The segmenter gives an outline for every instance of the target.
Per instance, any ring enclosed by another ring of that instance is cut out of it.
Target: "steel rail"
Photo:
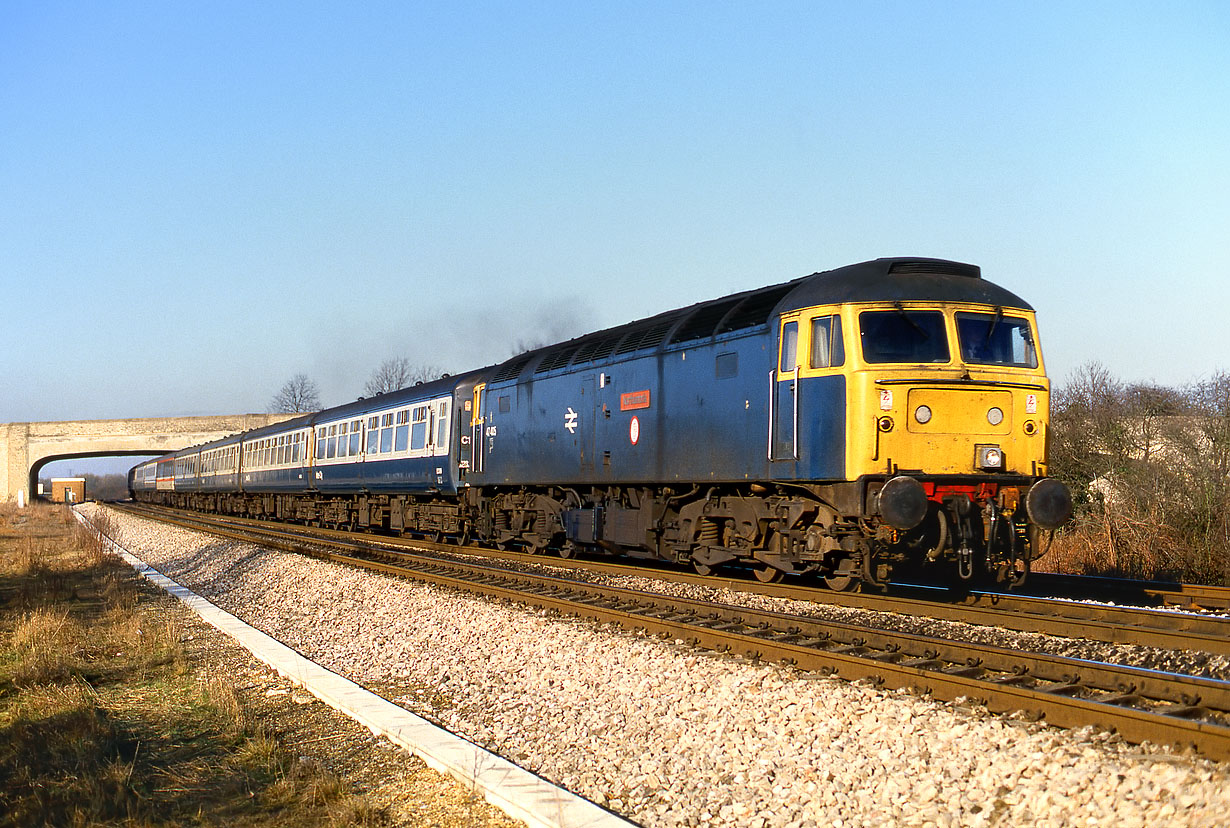
[[[1126,602],[1141,606],[1161,606],[1218,611],[1230,611],[1230,587],[1165,581],[1152,581],[1095,576],[1034,572],[1025,587],[1025,593],[1032,594],[1043,592],[1050,594],[1061,592],[1070,597]]]
[[[1192,745],[1210,758],[1230,760],[1230,684],[1210,679],[1024,652],[1017,650],[820,621],[811,618],[584,583],[548,575],[512,571],[477,562],[449,560],[339,539],[287,537],[285,532],[259,527],[206,529],[214,534],[289,549],[325,559],[587,618],[681,638],[697,646],[792,663],[799,668],[894,688],[909,688],[945,699],[965,697],[981,702],[994,712],[1021,710],[1061,727],[1092,726],[1116,730],[1127,740]],[[171,521],[195,528],[209,522],[203,519],[181,520],[178,516]]]

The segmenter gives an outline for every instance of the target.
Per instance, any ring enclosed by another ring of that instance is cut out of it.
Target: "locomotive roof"
[[[782,311],[822,304],[851,302],[920,301],[965,302],[1032,310],[1031,306],[1013,293],[981,278],[980,268],[976,265],[937,259],[905,258],[884,258],[813,274],[803,279],[778,310]]]
[[[766,324],[776,314],[810,306],[850,302],[905,301],[945,301],[979,303],[1030,310],[1029,305],[1007,290],[982,279],[979,266],[945,260],[920,258],[883,258],[813,274],[779,284],[703,302],[521,354],[492,367],[492,382],[510,381],[526,374],[540,374],[568,366],[579,366],[638,351],[702,340]]]

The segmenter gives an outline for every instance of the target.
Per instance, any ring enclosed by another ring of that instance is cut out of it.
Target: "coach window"
[[[811,349],[810,368],[823,368],[838,367],[844,364],[844,349],[841,320],[840,316],[825,316],[812,319],[811,338]]]
[[[367,437],[366,452],[369,454],[374,454],[378,452],[379,436],[379,417],[373,416],[368,418],[367,427]]]
[[[316,459],[320,460],[325,459],[327,430],[324,426],[317,429],[316,438]]]
[[[779,373],[793,373],[798,366],[797,357],[798,327],[797,321],[792,321],[784,324],[782,328]]]
[[[361,430],[362,420],[352,420],[350,426],[349,453],[352,456],[359,456],[361,448]]]
[[[413,412],[413,420],[410,447],[412,451],[420,451],[424,449],[427,443],[428,423],[428,406],[417,406]]]
[[[409,442],[409,422],[410,414],[408,409],[397,412],[396,421],[397,421],[394,450],[401,453],[407,449]]]
[[[446,448],[448,444],[450,420],[449,414],[450,406],[450,400],[444,400],[438,403],[438,408],[436,426],[436,437],[435,444],[438,450]]]
[[[393,449],[393,420],[394,416],[391,412],[381,416],[380,449],[380,453],[390,453]]]

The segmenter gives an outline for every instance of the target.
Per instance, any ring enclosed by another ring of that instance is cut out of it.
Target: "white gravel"
[[[394,697],[398,703],[646,826],[925,826],[1230,825],[1230,766],[1154,748],[1127,745],[1107,734],[1055,730],[898,693],[804,675],[789,669],[707,654],[684,646],[350,570],[344,567],[218,539],[115,514],[122,544],[164,573],[328,667]]]

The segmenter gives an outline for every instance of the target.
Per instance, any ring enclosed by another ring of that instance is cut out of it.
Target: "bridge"
[[[16,423],[0,423],[0,502],[14,500],[22,492],[26,501],[37,491],[37,482],[41,468],[52,461],[89,457],[157,455],[222,438],[243,431],[286,420],[301,415],[280,413],[187,417]]]

